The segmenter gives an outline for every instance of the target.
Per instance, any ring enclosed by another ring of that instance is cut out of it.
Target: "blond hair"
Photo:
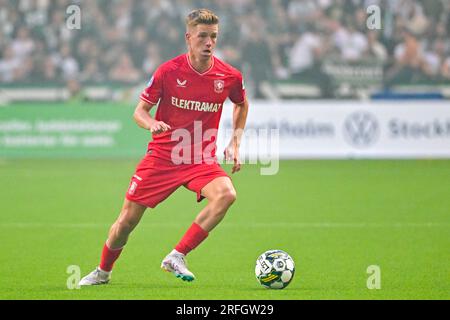
[[[212,12],[211,10],[205,9],[198,9],[191,11],[188,15],[186,19],[186,26],[189,27],[194,27],[200,24],[213,25],[215,25],[219,23],[219,19],[217,15]]]

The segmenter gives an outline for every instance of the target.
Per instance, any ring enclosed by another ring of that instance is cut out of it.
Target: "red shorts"
[[[148,207],[153,208],[168,197],[181,186],[183,186],[192,191],[197,193],[197,201],[200,202],[203,198],[200,193],[203,187],[216,178],[221,177],[229,177],[225,171],[217,163],[211,164],[183,164],[177,165],[169,161],[154,157],[150,154],[147,154],[138,165],[130,183],[126,196],[128,200],[135,202]]]

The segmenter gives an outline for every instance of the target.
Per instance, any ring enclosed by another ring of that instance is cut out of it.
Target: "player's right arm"
[[[137,124],[141,127],[147,130],[151,131],[152,134],[158,134],[162,133],[171,129],[171,127],[167,124],[162,121],[158,121],[150,116],[150,111],[157,103],[163,96],[163,90],[164,68],[160,66],[155,72],[152,76],[146,87],[140,96],[140,101],[137,106],[134,113],[134,118]]]
[[[152,118],[150,114],[150,110],[155,106],[155,104],[151,104],[142,100],[141,99],[136,108],[133,116],[135,121],[140,127],[150,131],[153,134],[158,134],[170,130],[171,128],[170,126],[162,121],[157,121],[156,119]]]

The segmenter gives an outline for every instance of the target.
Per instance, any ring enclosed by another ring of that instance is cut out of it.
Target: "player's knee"
[[[119,234],[127,234],[131,233],[134,228],[136,224],[132,220],[125,218],[121,218],[117,220],[116,224],[117,230]]]
[[[236,200],[237,197],[236,192],[234,189],[227,189],[223,191],[222,191],[219,197],[220,197],[221,202],[229,206],[233,204]]]

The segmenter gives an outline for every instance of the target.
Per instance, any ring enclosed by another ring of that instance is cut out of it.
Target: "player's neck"
[[[209,69],[210,69],[213,63],[213,59],[212,56],[207,59],[200,59],[190,52],[188,52],[188,58],[191,65],[198,73],[203,73]]]

